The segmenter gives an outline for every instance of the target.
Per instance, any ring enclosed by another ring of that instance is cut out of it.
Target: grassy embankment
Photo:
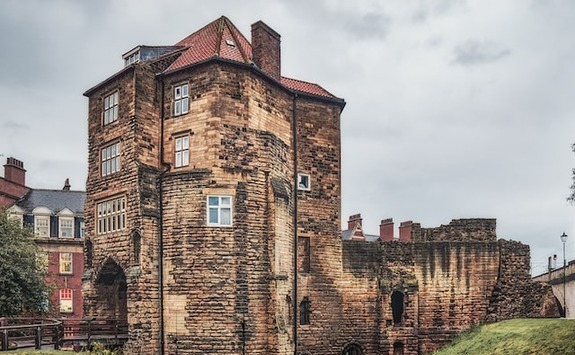
[[[433,355],[458,355],[462,354],[479,355],[526,355],[530,354],[553,355],[562,355],[575,354],[575,319],[516,319],[477,327],[463,334],[452,343],[437,351]]]

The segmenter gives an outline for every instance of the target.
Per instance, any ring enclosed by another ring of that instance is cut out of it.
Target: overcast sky
[[[566,202],[575,158],[570,147],[575,140],[575,0],[392,1],[346,0],[227,1],[129,0],[86,1],[2,0],[0,6],[0,158],[3,164],[9,155],[24,161],[29,187],[60,189],[69,176],[73,189],[84,189],[87,172],[87,100],[82,93],[123,67],[121,55],[137,45],[171,45],[225,14],[250,41],[250,25],[260,19],[282,35],[282,75],[317,83],[348,103],[341,117],[342,151],[342,223],[352,214],[361,213],[365,231],[376,235],[381,219],[392,217],[397,224],[409,219],[431,228],[458,218],[497,218],[498,236],[531,245],[533,274],[545,272],[548,256],[555,254],[562,265],[561,233],[568,233],[567,260],[575,259],[575,208]]]

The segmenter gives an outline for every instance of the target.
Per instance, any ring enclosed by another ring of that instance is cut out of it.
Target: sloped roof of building
[[[175,46],[186,48],[183,52],[163,73],[170,73],[191,65],[196,64],[214,58],[219,58],[252,65],[252,48],[250,43],[246,38],[227,17],[223,16],[212,22],[175,44]],[[290,89],[297,92],[328,98],[337,99],[337,97],[325,90],[320,85],[286,77],[281,77],[281,84]]]
[[[53,213],[57,213],[65,208],[67,208],[76,214],[83,214],[84,207],[84,203],[86,196],[86,192],[82,191],[49,190],[46,189],[31,189],[31,191],[14,204],[25,210],[26,213],[30,213],[37,207],[41,206],[50,209]]]

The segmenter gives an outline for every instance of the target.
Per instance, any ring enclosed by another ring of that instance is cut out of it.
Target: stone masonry
[[[260,21],[252,26],[252,44],[223,16],[170,47],[138,46],[124,56],[127,66],[85,93],[89,100],[89,166],[87,186],[84,292],[86,316],[123,319],[130,325],[126,354],[425,354],[452,339],[455,334],[482,322],[520,316],[540,316],[549,290],[533,288],[525,274],[530,251],[521,244],[496,240],[494,220],[459,220],[431,230],[410,222],[401,225],[401,242],[384,237],[375,242],[341,239],[341,162],[340,115],[346,103],[317,85],[281,76],[280,35]]]

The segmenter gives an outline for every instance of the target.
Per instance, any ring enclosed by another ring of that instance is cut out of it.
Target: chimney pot
[[[63,189],[65,191],[70,191],[71,186],[69,182],[69,178],[66,178],[65,183]]]

